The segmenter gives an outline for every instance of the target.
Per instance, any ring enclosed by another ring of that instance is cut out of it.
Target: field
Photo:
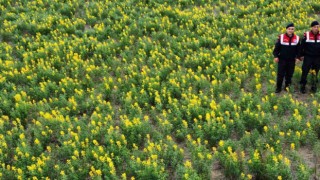
[[[302,62],[297,62],[293,79],[293,85],[288,92],[274,94],[277,66],[273,61],[272,51],[278,35],[285,32],[285,27],[290,21],[295,23],[296,32],[300,37],[309,30],[312,20],[320,20],[320,5],[318,0],[287,1],[255,0],[251,1],[189,0],[166,1],[160,0],[91,1],[79,0],[50,1],[46,0],[26,1],[0,0],[0,179],[187,179],[320,179],[320,92],[302,94],[298,93]]]

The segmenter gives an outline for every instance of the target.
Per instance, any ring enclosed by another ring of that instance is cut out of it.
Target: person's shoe
[[[316,93],[317,89],[318,88],[314,85],[312,85],[311,90],[312,93]]]
[[[304,94],[306,93],[306,89],[304,85],[300,87],[300,91],[303,95]]]
[[[280,93],[281,92],[281,88],[276,88],[275,93]]]

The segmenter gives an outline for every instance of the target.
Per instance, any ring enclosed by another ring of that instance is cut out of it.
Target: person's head
[[[289,23],[286,27],[286,33],[291,36],[294,32],[295,28],[293,23]]]
[[[317,21],[313,21],[311,24],[311,31],[315,34],[317,34],[319,31],[319,22]]]

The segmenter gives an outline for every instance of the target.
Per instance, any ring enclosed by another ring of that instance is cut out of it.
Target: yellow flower
[[[37,146],[38,144],[39,146],[40,142],[37,137],[34,142]]]
[[[279,132],[279,135],[283,137],[285,134],[284,132]]]
[[[217,148],[216,147],[212,147],[212,150],[214,154],[217,152]]]
[[[192,138],[190,134],[189,135],[188,133],[187,138],[189,141],[193,139]]]
[[[241,151],[241,158],[243,158],[244,160],[245,156],[245,152],[243,151]]]
[[[261,89],[262,85],[260,83],[256,85],[256,89],[259,90]]]
[[[290,166],[290,161],[286,156],[284,159],[284,163],[288,166]]]
[[[258,150],[255,150],[254,155],[254,160],[259,160],[260,158],[260,156]]]
[[[302,134],[298,131],[296,131],[296,135],[299,139],[301,135]]]
[[[275,164],[276,163],[277,164],[278,163],[278,159],[277,156],[272,156],[272,158]]]
[[[311,126],[310,122],[308,121],[306,124],[309,129]]]
[[[20,102],[21,100],[22,99],[20,94],[16,94],[14,97],[14,98],[16,102]]]
[[[295,148],[295,144],[293,143],[291,143],[291,149],[294,150]]]
[[[102,174],[101,170],[100,169],[95,171],[98,176],[101,176]]]
[[[74,155],[77,157],[79,157],[79,153],[76,149],[74,152]]]
[[[60,175],[65,176],[65,172],[62,170],[61,172],[60,170]]]
[[[276,104],[274,107],[273,105],[273,108],[276,112],[278,108],[278,107]]]
[[[190,168],[192,168],[192,163],[188,160],[184,163],[185,167]]]
[[[241,176],[242,180],[245,176],[245,175],[242,171]]]
[[[97,146],[99,145],[98,141],[94,140],[93,139],[93,144]]]
[[[266,126],[263,127],[263,128],[266,133],[268,131],[268,127]]]
[[[224,146],[224,141],[222,140],[219,141],[219,146],[222,146],[220,147]]]
[[[123,173],[121,176],[123,180],[124,178],[126,180],[127,179],[126,174],[127,173]]]
[[[189,179],[189,174],[187,173],[185,173],[184,176],[185,179]]]
[[[184,128],[188,128],[188,124],[187,121],[184,120],[182,121]]]
[[[25,135],[24,134],[20,134],[19,137],[22,141],[25,137]]]

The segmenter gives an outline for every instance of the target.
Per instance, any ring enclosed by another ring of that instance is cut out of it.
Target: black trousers
[[[294,72],[295,64],[295,60],[289,60],[279,59],[278,65],[277,80],[277,88],[281,89],[283,82],[284,77],[285,79],[285,85],[288,86],[291,84],[291,80]]]
[[[320,57],[315,57],[305,56],[303,62],[302,69],[302,73],[300,83],[302,85],[306,85],[307,81],[307,77],[310,70],[315,70],[315,75],[313,72],[312,77],[312,85],[316,85],[317,81],[318,83],[318,78],[317,78],[320,66]]]

